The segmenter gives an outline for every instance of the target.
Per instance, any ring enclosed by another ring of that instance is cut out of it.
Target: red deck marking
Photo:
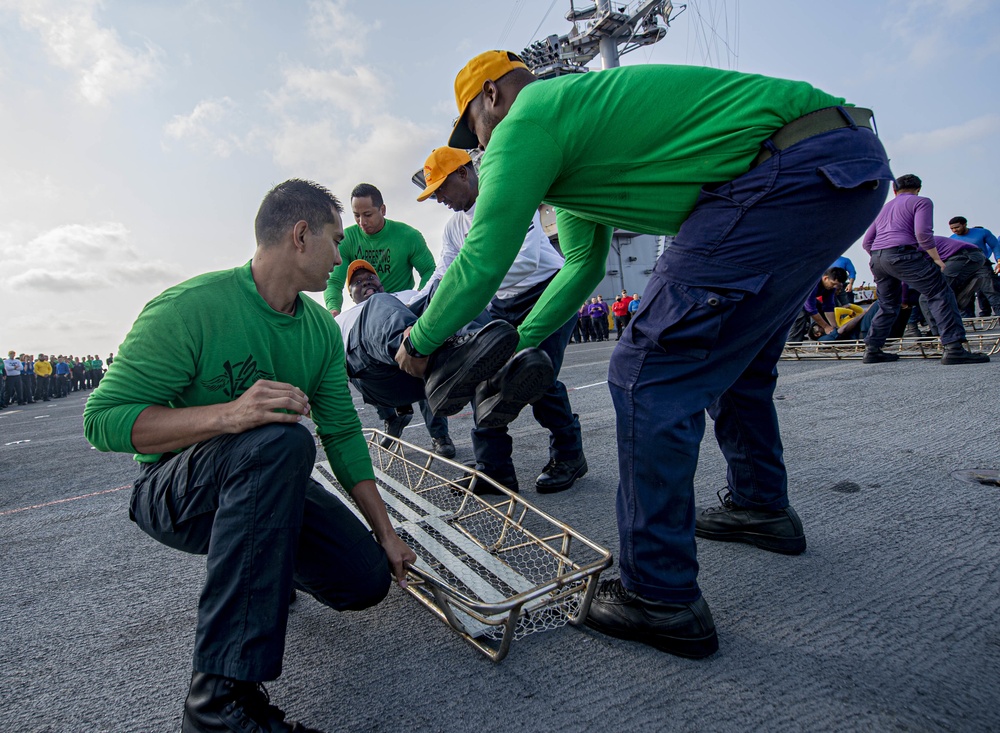
[[[62,499],[35,505],[0,512],[0,517],[34,509],[42,508],[68,502],[116,492],[123,490],[132,488],[131,484],[110,489]]]

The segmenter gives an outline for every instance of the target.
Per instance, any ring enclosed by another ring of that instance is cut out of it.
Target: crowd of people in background
[[[922,181],[911,173],[895,181],[896,198],[890,201],[864,238],[864,247],[871,255],[875,285],[855,287],[856,270],[851,260],[842,255],[826,270],[806,300],[789,333],[788,342],[805,341],[864,340],[869,347],[866,361],[894,361],[897,356],[880,352],[886,338],[940,337],[943,346],[961,354],[961,363],[968,363],[973,357],[964,349],[965,337],[960,318],[1000,316],[1000,243],[991,231],[981,226],[969,227],[967,218],[958,215],[948,220],[952,237],[935,236],[931,228],[933,205],[930,199],[920,196]]]
[[[638,310],[641,299],[637,292],[630,296],[624,288],[609,308],[602,295],[596,295],[582,305],[577,314],[577,322],[571,337],[570,343],[609,341],[610,329],[614,327],[616,334],[616,341],[621,339],[622,334],[634,315]]]
[[[54,398],[63,398],[74,392],[97,388],[106,370],[113,363],[114,355],[110,353],[105,361],[95,354],[82,357],[61,355],[49,357],[45,354],[32,355],[10,351],[7,358],[3,359],[3,372],[0,376],[0,409],[13,405],[24,405],[36,402],[47,402]]]

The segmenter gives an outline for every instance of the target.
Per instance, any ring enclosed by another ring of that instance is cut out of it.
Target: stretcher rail
[[[781,355],[780,360],[853,359],[860,359],[864,356],[865,341],[838,340],[836,341],[811,341],[786,343]],[[888,339],[882,351],[897,354],[902,358],[940,359],[944,352],[938,337]],[[1000,333],[967,333],[968,349],[975,351],[980,351],[992,356],[1000,350]]]
[[[611,553],[482,474],[372,428],[365,431],[379,490],[397,534],[416,552],[418,560],[409,572],[407,592],[481,653],[497,663],[506,656],[512,642],[531,633],[583,623],[601,572],[612,564]],[[365,519],[332,474],[328,462],[317,463],[312,477],[346,504],[363,523]],[[480,496],[475,489],[488,485],[501,494]]]

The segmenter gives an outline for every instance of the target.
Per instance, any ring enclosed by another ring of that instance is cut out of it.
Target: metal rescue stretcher
[[[839,341],[811,341],[786,343],[780,358],[784,360],[846,359],[862,359],[866,346],[864,341],[847,340]],[[938,337],[888,339],[882,349],[886,352],[898,354],[902,358],[939,359],[944,353]],[[968,333],[967,338],[970,350],[983,352],[991,356],[1000,351],[1000,333]]]
[[[611,553],[535,507],[481,473],[373,429],[364,430],[376,476],[376,482],[395,530],[418,556],[408,575],[408,592],[479,651],[497,663],[505,657],[513,640],[568,624],[578,625],[585,619],[601,572],[612,564]],[[312,477],[346,504],[363,523],[364,518],[325,462],[317,463]],[[503,492],[499,495],[477,496],[474,489],[486,483]],[[388,449],[380,444],[387,438]]]
[[[816,341],[787,342],[780,358],[784,360],[842,359],[858,359],[863,357],[865,346],[864,341],[845,340],[820,342]],[[1000,316],[994,315],[962,319],[968,336],[969,348],[993,355],[1000,351]],[[889,339],[883,347],[884,351],[898,354],[902,358],[917,358],[932,359],[939,358],[944,354],[937,337]]]

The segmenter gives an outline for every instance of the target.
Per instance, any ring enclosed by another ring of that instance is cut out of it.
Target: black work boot
[[[442,457],[450,459],[456,457],[456,448],[450,436],[446,435],[445,436],[432,438],[432,452]]]
[[[540,399],[555,381],[553,366],[547,354],[538,348],[527,348],[518,353],[491,378],[482,382],[476,389],[474,402],[476,426],[482,428],[494,428],[506,426],[515,419],[525,406]]]
[[[577,479],[582,477],[589,471],[585,456],[580,454],[579,458],[562,461],[551,459],[546,465],[536,480],[536,491],[543,494],[560,492],[571,488]]]
[[[614,637],[641,642],[668,653],[689,658],[704,658],[718,651],[718,640],[714,622],[709,608],[703,597],[689,603],[675,603],[646,599],[625,588],[620,579],[602,580],[594,597],[585,622],[587,626]]]
[[[478,384],[498,371],[515,352],[519,339],[516,328],[503,320],[493,320],[477,332],[450,337],[430,355],[425,376],[425,389],[428,404],[433,414],[440,416],[454,415],[473,399]]]
[[[944,352],[940,363],[945,365],[981,363],[986,363],[990,361],[990,357],[986,354],[979,352],[971,352],[966,347],[966,342],[955,342],[944,346]]]
[[[286,721],[284,712],[270,704],[267,692],[260,683],[241,681],[195,671],[192,676],[189,692],[186,700],[182,725],[182,733],[232,733],[236,731],[267,733],[322,733],[315,729],[305,727],[295,721]]]
[[[719,492],[721,506],[697,511],[695,519],[695,533],[697,537],[714,540],[744,542],[774,552],[793,555],[800,554],[807,548],[801,521],[792,507],[774,511],[739,507],[733,501],[731,492],[726,488]]]
[[[410,412],[401,412],[397,410],[395,416],[389,419],[384,420],[384,431],[389,437],[383,438],[381,442],[382,447],[389,448],[393,443],[393,438],[399,438],[402,434],[405,428],[411,421],[413,417],[413,413],[411,408]]]
[[[885,352],[879,347],[867,347],[863,357],[863,363],[879,363],[894,362],[899,360],[899,355]]]
[[[486,476],[514,493],[519,493],[519,486],[515,470],[512,464],[504,467],[489,467],[475,461],[468,461],[463,464]],[[472,492],[477,495],[502,495],[502,493],[491,484],[484,481],[477,481]]]

